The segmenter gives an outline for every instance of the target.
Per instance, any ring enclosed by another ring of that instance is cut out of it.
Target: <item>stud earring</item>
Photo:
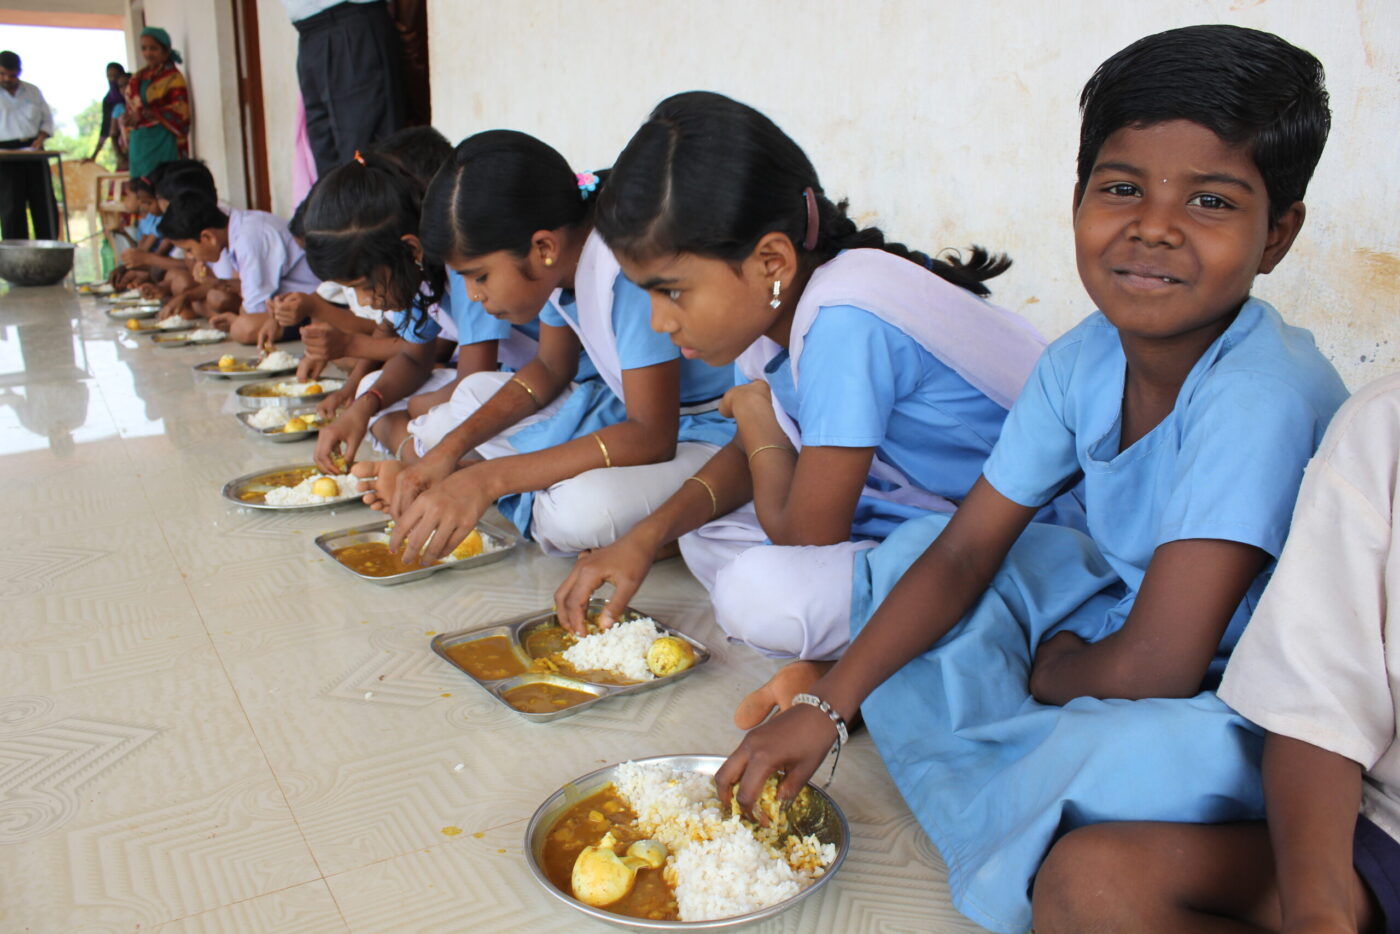
[[[543,260],[543,264],[547,267],[551,267],[554,265],[554,261],[553,257],[546,256]]]
[[[772,285],[772,297],[769,303],[772,308],[776,310],[781,307],[781,282],[775,280]]]

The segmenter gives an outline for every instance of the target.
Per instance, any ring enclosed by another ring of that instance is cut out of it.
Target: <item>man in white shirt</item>
[[[0,234],[6,239],[26,239],[29,235],[26,214],[32,212],[35,238],[52,240],[57,224],[57,213],[47,163],[41,160],[0,159]],[[0,56],[0,150],[42,150],[44,142],[54,131],[52,114],[40,90],[33,85],[20,80],[21,58],[12,51],[1,51]]]

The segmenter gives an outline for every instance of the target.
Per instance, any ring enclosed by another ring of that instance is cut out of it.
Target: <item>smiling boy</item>
[[[1073,221],[1079,274],[1096,311],[1045,349],[974,486],[953,516],[913,519],[855,561],[849,650],[809,691],[843,719],[861,713],[897,786],[948,865],[953,904],[979,924],[1000,932],[1253,930],[1222,926],[1220,897],[1253,891],[1242,878],[1255,870],[1242,860],[1216,859],[1207,898],[1165,874],[1176,841],[1152,841],[1145,828],[1257,820],[1262,814],[1258,730],[1212,690],[1262,594],[1283,544],[1305,466],[1347,393],[1311,337],[1250,292],[1285,256],[1304,220],[1303,198],[1331,123],[1320,65],[1313,56],[1268,33],[1228,26],[1197,26],[1149,36],[1108,58],[1084,87]],[[723,797],[737,779],[739,803],[747,809],[769,773],[784,773],[779,795],[791,795],[819,766],[837,733],[826,711],[800,703],[752,732],[715,777]],[[1035,510],[1069,487],[1083,495],[1089,535],[1032,522]],[[1184,875],[1206,864],[1186,858],[1175,865]]]

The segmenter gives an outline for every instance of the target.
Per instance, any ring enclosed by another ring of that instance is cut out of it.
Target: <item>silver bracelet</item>
[[[792,704],[804,704],[816,707],[828,717],[836,727],[837,733],[837,738],[828,754],[835,754],[831,769],[824,787],[829,787],[836,771],[842,746],[849,741],[848,729],[844,718],[824,700],[810,693],[799,693],[792,698]]]

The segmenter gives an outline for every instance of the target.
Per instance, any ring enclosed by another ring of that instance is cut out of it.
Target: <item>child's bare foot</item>
[[[359,478],[372,480],[372,484],[363,497],[363,502],[375,510],[386,512],[392,500],[398,474],[403,470],[405,465],[401,461],[393,460],[357,462],[351,469],[351,474]]]
[[[776,707],[780,711],[788,710],[795,695],[809,691],[835,663],[831,661],[816,661],[800,660],[792,662],[780,669],[761,687],[747,696],[739,705],[734,716],[735,726],[745,730],[751,729],[762,723]]]

